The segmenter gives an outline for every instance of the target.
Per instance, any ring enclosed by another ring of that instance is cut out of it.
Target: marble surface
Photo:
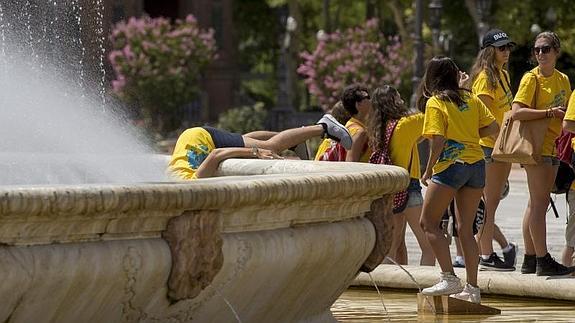
[[[334,321],[329,308],[348,286],[373,250],[386,250],[385,241],[366,215],[375,199],[390,199],[391,194],[407,186],[409,179],[406,171],[396,167],[355,163],[337,163],[298,161],[227,160],[221,164],[219,177],[188,182],[135,184],[131,185],[42,186],[0,187],[0,273],[0,320],[14,322],[56,321],[61,322],[225,322],[230,321],[259,322]],[[385,221],[379,221],[382,232],[389,229]],[[386,209],[378,213],[382,218],[389,215]]]
[[[550,277],[538,276],[534,274],[522,274],[518,272],[506,272],[478,271],[478,284],[482,293],[500,295],[536,297],[563,300],[575,300],[575,276]],[[395,265],[380,265],[370,274],[378,286],[389,288],[414,289],[425,288],[434,285],[439,280],[439,267],[413,266],[414,265],[403,266],[413,279],[403,270]],[[373,286],[374,283],[367,274],[360,273],[353,282],[353,286]],[[455,268],[456,274],[461,280],[465,282],[465,268]]]

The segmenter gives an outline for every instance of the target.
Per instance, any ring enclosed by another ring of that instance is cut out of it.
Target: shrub
[[[201,30],[194,16],[190,15],[183,20],[177,20],[173,23],[164,18],[131,18],[127,22],[120,22],[114,26],[110,39],[112,43],[112,50],[108,56],[115,73],[115,78],[112,82],[113,92],[126,102],[134,104],[140,107],[146,119],[154,121],[152,128],[161,132],[172,130],[178,126],[180,121],[176,112],[185,104],[191,102],[198,93],[198,85],[202,70],[214,59],[216,50],[213,30]]]
[[[371,89],[386,84],[398,87],[401,81],[401,75],[409,64],[408,58],[401,54],[402,45],[398,37],[391,37],[387,38],[378,30],[378,23],[376,19],[370,19],[362,27],[351,28],[343,32],[337,31],[331,34],[327,34],[319,40],[314,53],[304,52],[300,54],[304,61],[298,68],[298,72],[306,78],[305,83],[310,93],[315,96],[321,106],[325,109],[331,107],[339,98],[341,90],[347,85],[354,83],[363,83]]]
[[[267,112],[264,107],[264,103],[258,102],[252,106],[246,106],[230,109],[221,114],[219,118],[217,127],[233,132],[244,134],[253,131],[264,129]]]

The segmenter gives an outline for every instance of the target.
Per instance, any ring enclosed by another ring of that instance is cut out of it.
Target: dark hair
[[[421,112],[425,112],[425,107],[427,102],[432,96],[436,96],[443,101],[450,101],[458,106],[462,105],[465,102],[459,90],[465,90],[459,87],[459,69],[455,63],[451,58],[443,56],[435,56],[428,62],[425,73],[417,91],[417,101],[416,106]]]
[[[401,97],[398,91],[394,87],[387,85],[382,86],[384,87],[376,88],[371,95],[372,103],[372,110],[368,122],[367,129],[369,140],[369,146],[374,151],[384,149],[385,136],[387,125],[390,120],[397,120],[407,115],[408,115],[408,107],[401,101]]]
[[[344,107],[341,101],[338,101],[332,108],[330,112],[331,115],[340,123],[344,125],[347,123],[347,122],[351,117],[349,113]]]
[[[363,85],[359,84],[353,84],[344,88],[343,93],[342,91],[341,99],[343,106],[350,114],[352,116],[357,115],[358,111],[356,107],[356,103],[364,99],[364,97],[360,95],[360,92],[364,92],[369,93],[367,87]]]

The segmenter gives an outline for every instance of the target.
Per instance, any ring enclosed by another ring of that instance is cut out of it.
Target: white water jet
[[[82,24],[80,3],[71,9],[75,15],[67,16],[57,10],[61,8],[56,1],[48,4],[48,8],[41,8],[28,1],[22,8],[17,8],[18,2],[3,2],[0,12],[0,141],[0,185],[45,184],[124,183],[166,181],[164,158],[154,157],[151,149],[141,142],[142,137],[129,122],[117,113],[118,109],[106,103],[104,83],[102,12],[96,12],[97,30],[97,56],[92,59],[98,65],[93,67],[96,75],[86,76],[83,67],[86,52],[81,39]],[[42,22],[57,29],[50,30],[51,37],[47,37]],[[54,14],[50,17],[42,17],[41,12]],[[67,27],[63,30],[58,29],[64,22]],[[101,2],[97,2],[97,10],[102,9]]]

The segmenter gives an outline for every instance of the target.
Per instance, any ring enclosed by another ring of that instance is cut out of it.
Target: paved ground
[[[518,269],[522,262],[524,249],[521,228],[522,218],[527,204],[528,196],[527,181],[525,171],[518,167],[512,169],[509,179],[510,181],[510,194],[501,202],[496,215],[496,222],[506,236],[509,241],[514,242],[519,246],[519,252],[517,260],[518,264]],[[556,202],[556,206],[560,217],[556,219],[552,210],[549,210],[547,216],[547,242],[550,254],[558,261],[561,262],[561,254],[564,243],[564,236],[566,220],[566,206],[565,195],[552,195]],[[415,239],[408,226],[406,238],[406,242],[409,256],[408,260],[410,264],[414,265],[419,263],[420,252],[419,247]],[[498,244],[494,242],[495,251],[501,256]],[[451,250],[452,258],[455,254],[455,247],[452,242]]]

